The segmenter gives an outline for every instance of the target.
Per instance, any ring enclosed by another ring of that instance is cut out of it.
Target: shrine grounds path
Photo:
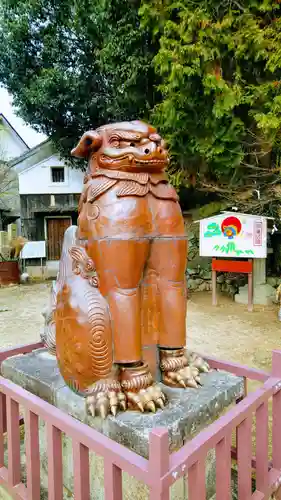
[[[265,369],[270,367],[272,349],[281,348],[281,324],[277,319],[278,306],[274,305],[270,307],[255,307],[254,313],[248,313],[245,306],[236,304],[226,297],[219,297],[219,306],[215,308],[211,306],[211,295],[206,292],[193,294],[188,302],[187,327],[187,343],[188,347],[203,354],[208,354],[222,359],[235,361],[250,366]],[[48,302],[49,298],[50,283],[33,284],[0,288],[0,348],[36,341],[40,340],[40,330],[43,325],[43,318],[41,312]]]

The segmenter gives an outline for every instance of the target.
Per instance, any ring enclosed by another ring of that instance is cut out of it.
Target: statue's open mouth
[[[134,158],[136,165],[141,164],[147,165],[152,164],[159,164],[166,165],[167,163],[167,159],[157,159],[159,158],[151,159],[142,159]]]
[[[103,167],[123,169],[125,168],[132,169],[137,169],[142,168],[156,170],[163,169],[167,166],[168,162],[168,158],[164,155],[156,154],[150,155],[146,157],[139,157],[131,153],[126,153],[128,154],[113,157],[103,154],[100,158],[100,162],[103,166]]]

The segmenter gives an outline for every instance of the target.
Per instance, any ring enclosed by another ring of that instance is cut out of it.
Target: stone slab
[[[275,299],[276,292],[275,288],[268,284],[259,284],[254,287],[253,300],[253,305],[272,305]],[[239,293],[235,295],[235,302],[241,304],[248,304],[248,285],[239,288]]]
[[[51,356],[44,348],[27,355],[21,355],[9,358],[2,363],[1,373],[4,377],[9,379],[23,388],[40,397],[51,404],[55,404],[55,396],[58,389],[65,386],[65,382],[60,374],[55,358]]]
[[[2,375],[17,384],[83,422],[146,458],[148,457],[148,443],[150,430],[156,427],[167,427],[169,434],[171,451],[178,449],[189,439],[205,427],[219,415],[243,393],[243,380],[231,374],[219,371],[215,371],[202,375],[203,386],[197,390],[191,389],[171,389],[163,385],[163,389],[168,397],[169,402],[163,411],[159,410],[155,414],[132,412],[119,413],[116,417],[108,417],[105,421],[98,417],[93,418],[87,414],[85,400],[71,391],[66,385],[60,374],[55,357],[48,354],[45,349],[40,349],[29,354],[16,356],[5,360],[2,364]]]

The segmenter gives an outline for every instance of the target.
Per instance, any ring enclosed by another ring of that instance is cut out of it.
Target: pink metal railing
[[[46,422],[48,449],[48,499],[53,500],[62,500],[63,482],[62,432],[72,439],[73,447],[73,456],[74,496],[75,500],[89,500],[90,491],[89,452],[93,451],[104,458],[104,488],[106,500],[122,500],[122,470],[147,485],[150,491],[150,500],[169,500],[169,489],[180,477],[187,477],[189,500],[206,500],[206,474],[205,463],[208,452],[214,449],[216,456],[216,500],[231,500],[231,472],[232,434],[236,432],[236,448],[238,479],[238,500],[268,500],[274,492],[277,500],[281,500],[281,447],[280,443],[281,429],[281,351],[273,351],[272,373],[267,373],[231,363],[208,359],[212,367],[225,370],[263,383],[261,387],[248,395],[234,407],[187,443],[178,451],[170,454],[167,429],[155,429],[150,433],[149,460],[145,459],[106,437],[6,379],[0,377],[0,484],[4,485],[15,499],[40,500],[40,460],[38,426],[39,418]],[[20,442],[20,429],[19,404],[25,409],[24,423],[26,440],[26,466],[27,481],[24,485],[21,477]],[[4,358],[17,354],[30,352],[43,344],[34,344],[0,352],[0,365]],[[272,397],[272,460],[269,462],[269,402]],[[255,458],[252,457],[252,420],[254,415],[256,419],[256,443]],[[252,494],[252,480],[253,468],[255,469],[256,491]],[[5,467],[4,456],[7,440],[8,466]]]

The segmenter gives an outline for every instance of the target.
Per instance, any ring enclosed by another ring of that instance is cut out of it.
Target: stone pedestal
[[[148,458],[149,432],[156,427],[167,427],[169,434],[171,452],[178,450],[189,440],[220,415],[243,394],[243,380],[228,373],[214,371],[202,377],[204,386],[198,390],[190,389],[172,389],[162,386],[170,402],[165,409],[154,414],[143,414],[135,412],[120,413],[115,417],[109,417],[105,420],[98,418],[93,418],[87,414],[84,398],[76,395],[66,386],[59,372],[55,358],[47,353],[43,348],[30,354],[17,356],[4,361],[2,365],[2,375],[81,421],[89,425],[110,438],[142,456]],[[90,455],[91,499],[96,500],[104,500],[103,471],[103,458],[91,453]],[[73,469],[72,446],[71,440],[63,436],[64,498],[73,498]],[[147,500],[149,496],[148,488],[123,472],[123,499]],[[47,446],[44,422],[40,422],[41,472],[42,488],[47,487]],[[206,479],[208,499],[214,494],[215,480],[215,457],[212,450],[207,457],[207,475]],[[182,477],[171,487],[170,500],[184,500],[188,498],[187,493],[186,482]]]
[[[266,259],[253,259],[253,304],[262,305],[271,305],[275,297],[275,290],[273,287],[266,283]],[[248,284],[243,287],[239,287],[239,293],[235,295],[235,302],[242,304],[248,304]]]

